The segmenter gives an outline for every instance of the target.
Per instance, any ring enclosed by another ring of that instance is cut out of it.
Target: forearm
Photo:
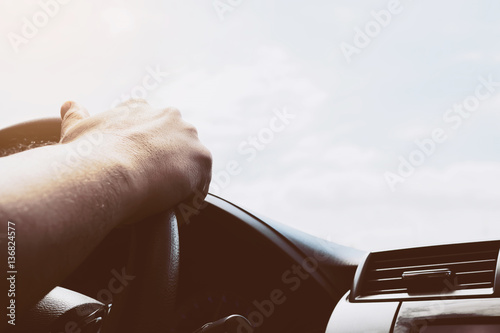
[[[43,147],[0,159],[0,218],[1,228],[7,228],[7,220],[16,223],[16,267],[18,272],[16,291],[17,306],[21,309],[33,303],[61,281],[78,266],[107,233],[134,212],[135,204],[130,195],[122,195],[130,192],[129,185],[121,165],[108,156],[90,156],[83,158],[73,154],[71,163],[68,162],[69,149],[76,148],[70,144]],[[0,256],[3,268],[6,264],[6,246],[2,246]]]
[[[196,192],[206,193],[210,180],[212,159],[210,153],[200,142],[195,128],[183,120],[178,110],[172,108],[154,109],[143,100],[131,100],[105,112],[92,116],[76,103],[68,102],[61,107],[62,118],[60,144],[35,149],[0,159],[0,228],[2,234],[6,231],[8,220],[16,223],[16,304],[18,309],[29,306],[58,284],[83,261],[110,230],[122,223],[136,222],[170,209]],[[2,239],[0,254],[0,267],[6,271],[7,259],[6,239]],[[93,136],[102,138],[89,145]],[[83,151],[85,156],[78,157],[76,151]]]

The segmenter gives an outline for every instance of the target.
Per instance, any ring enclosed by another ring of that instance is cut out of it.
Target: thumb
[[[61,138],[63,138],[73,126],[74,126],[80,121],[89,117],[90,116],[87,110],[76,103],[71,101],[68,101],[63,104],[60,111],[62,120],[61,127]]]

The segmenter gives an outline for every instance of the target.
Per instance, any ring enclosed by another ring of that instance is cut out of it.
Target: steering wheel
[[[179,245],[178,224],[175,214],[168,211],[150,218],[143,223],[125,227],[128,240],[129,254],[126,272],[135,277],[122,292],[114,296],[110,313],[103,321],[102,333],[129,332],[164,332],[172,325],[174,312],[175,298],[178,282],[179,262]],[[0,130],[0,150],[8,152],[15,152],[21,146],[27,149],[41,145],[58,143],[60,136],[61,122],[60,118],[47,118],[22,123]],[[63,313],[58,305],[53,300],[49,303],[55,305],[47,307],[47,303],[35,306],[23,320],[30,321],[29,316],[33,315],[39,323],[41,318],[56,318],[68,313]]]

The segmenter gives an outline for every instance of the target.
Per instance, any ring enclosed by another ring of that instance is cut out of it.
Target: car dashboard
[[[178,296],[177,321],[170,332],[193,332],[204,324],[232,314],[239,314],[247,318],[255,328],[254,332],[324,332],[328,318],[340,295],[319,267],[320,260],[314,258],[314,253],[310,256],[274,228],[248,213],[219,198],[213,196],[208,198],[209,204],[198,216],[194,216],[180,228],[181,259],[180,264],[180,284]]]
[[[179,280],[176,300],[174,321],[167,332],[192,333],[205,324],[233,314],[238,314],[246,317],[254,328],[244,327],[241,332],[249,331],[259,333],[271,332],[306,333],[325,332],[329,317],[339,299],[349,288],[357,266],[365,253],[325,241],[273,222],[262,219],[214,195],[206,197],[206,206],[194,214],[179,220],[180,253]],[[100,291],[113,277],[113,272],[127,265],[127,237],[116,229],[61,286],[97,299]]]
[[[500,241],[452,244],[367,253],[322,240],[251,213],[227,201],[209,194],[204,208],[180,221],[180,272],[174,321],[167,332],[192,333],[205,324],[236,313],[247,318],[254,328],[242,327],[241,332],[281,332],[294,333],[334,332],[427,333],[454,332],[500,332],[499,257]],[[109,267],[95,267],[110,262],[117,268],[127,260],[119,257],[126,247],[126,241],[115,232],[114,239],[103,242],[107,249],[99,249],[86,261],[93,265],[90,270],[85,263],[63,286],[92,297],[110,277],[103,275],[98,278],[87,272],[98,270],[109,271]]]
[[[337,305],[330,319],[327,332],[379,332],[412,333],[472,332],[481,333],[500,332],[500,293],[498,289],[500,275],[498,259],[500,242],[496,241],[441,245],[370,253],[357,269],[352,288]],[[362,317],[362,321],[355,319]]]

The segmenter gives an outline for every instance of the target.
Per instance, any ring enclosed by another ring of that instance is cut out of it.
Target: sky
[[[156,107],[174,106],[180,109],[185,119],[197,126],[201,140],[214,153],[212,192],[264,216],[334,242],[367,250],[500,238],[500,149],[499,113],[500,101],[500,3],[492,0],[473,1],[359,1],[227,0],[117,1],[45,0],[37,1],[7,0],[0,2],[0,127],[35,118],[58,116],[61,103],[72,99],[87,107],[91,114],[102,112],[130,96],[143,97]]]

